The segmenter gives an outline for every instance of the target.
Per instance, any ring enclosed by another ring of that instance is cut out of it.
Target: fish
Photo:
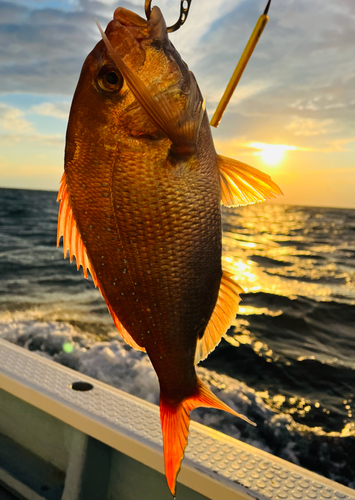
[[[241,206],[266,200],[283,193],[268,175],[240,161],[218,155],[215,149],[203,98],[195,78],[169,39],[163,15],[158,7],[153,7],[149,20],[119,6],[100,40],[85,60],[74,95],[67,128],[64,171],[58,196],[59,206],[57,242],[63,237],[64,258],[69,252],[70,262],[75,257],[78,269],[82,266],[85,278],[90,274],[104,299],[118,331],[131,347],[147,353],[158,377],[160,388],[160,415],[163,439],[165,472],[170,492],[175,495],[177,478],[188,439],[190,412],[197,407],[209,407],[224,410],[251,423],[248,419],[220,400],[196,375],[196,365],[216,347],[236,316],[242,290],[233,275],[222,269],[221,258],[222,249],[221,206]]]

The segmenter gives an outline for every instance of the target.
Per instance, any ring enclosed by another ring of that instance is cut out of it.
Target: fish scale
[[[142,291],[144,298],[144,306],[151,308],[151,304],[158,303],[161,310],[165,311],[165,323],[160,331],[156,328],[153,334],[155,340],[163,337],[166,350],[170,351],[167,336],[172,332],[174,345],[177,337],[181,345],[181,336],[185,334],[191,344],[189,329],[196,330],[195,324],[200,325],[202,316],[210,317],[211,311],[204,312],[205,293],[200,294],[204,300],[200,303],[193,296],[193,287],[198,288],[196,282],[202,281],[202,292],[208,287],[203,282],[210,275],[208,267],[202,274],[199,268],[206,255],[210,255],[214,250],[210,245],[208,235],[200,221],[204,219],[203,214],[206,209],[206,204],[198,192],[196,198],[200,200],[200,204],[196,203],[192,194],[193,190],[188,178],[185,182],[184,192],[177,196],[170,177],[164,176],[159,177],[156,167],[138,162],[135,170],[131,161],[129,166],[119,163],[121,176],[115,176],[113,187],[114,205],[119,201],[121,191],[125,193],[126,199],[122,209],[116,210],[116,218],[121,231],[121,237],[128,256],[131,244],[139,248],[139,254],[133,253],[133,266],[128,262],[132,278],[142,284]],[[188,322],[178,305],[190,296],[193,306],[188,313]],[[215,182],[210,190],[214,191],[216,221],[220,220],[218,187]],[[220,256],[217,249],[215,260],[217,272],[220,272]],[[202,252],[196,252],[196,244],[200,241],[204,241]],[[139,331],[135,332],[131,329],[132,336],[139,342]],[[162,322],[160,318],[152,317],[156,326]],[[158,219],[160,223],[152,225],[150,221]],[[164,211],[163,217],[158,217],[162,207]],[[132,203],[134,208],[134,218],[131,217]],[[196,263],[200,263],[197,269],[193,268]],[[130,176],[125,175],[129,167]],[[183,327],[186,331],[176,332]],[[147,227],[146,231],[142,231],[141,227]],[[214,306],[210,298],[210,308]],[[125,316],[120,316],[123,323]],[[160,240],[158,247],[155,242]],[[191,218],[194,211],[195,217]]]

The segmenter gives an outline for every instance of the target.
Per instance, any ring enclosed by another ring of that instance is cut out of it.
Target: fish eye
[[[115,72],[111,72],[106,74],[106,82],[110,85],[116,85],[118,82],[118,76]]]
[[[123,85],[123,78],[120,72],[115,67],[106,65],[101,68],[98,74],[97,79],[98,84],[101,89],[110,92],[119,92]]]

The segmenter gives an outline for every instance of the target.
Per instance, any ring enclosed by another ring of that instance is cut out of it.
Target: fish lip
[[[149,20],[146,20],[133,12],[121,7],[117,8],[114,13],[114,22],[120,24],[130,31],[140,46],[150,43],[154,40],[166,40],[168,37],[167,29],[165,21],[161,11],[158,6],[154,6],[151,12]]]
[[[113,19],[119,21],[122,25],[127,26],[143,27],[147,27],[148,25],[148,21],[141,17],[137,14],[129,10],[122,7],[118,7],[115,11],[114,14]]]
[[[164,18],[160,9],[155,5],[152,10],[150,15],[149,24],[151,27],[151,34],[150,38],[153,39],[165,40],[168,36],[166,24]]]

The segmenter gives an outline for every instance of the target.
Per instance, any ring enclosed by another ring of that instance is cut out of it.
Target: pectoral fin
[[[283,194],[280,188],[271,180],[270,176],[251,166],[237,160],[218,155],[218,161],[220,176],[222,203],[226,206],[242,206],[264,201],[268,199],[276,197],[276,195]]]
[[[239,306],[240,298],[239,293],[243,292],[242,288],[233,280],[233,275],[225,271],[224,271],[222,276],[219,293],[216,305],[202,338],[198,340],[195,355],[195,363],[198,363],[207,357],[210,352],[214,350],[216,346],[220,343],[222,335],[228,330],[236,316]]]
[[[200,127],[205,111],[204,103],[201,98],[199,90],[194,76],[190,72],[190,91],[187,104],[185,110],[181,104],[181,96],[180,91],[162,91],[156,84],[152,83],[148,88],[144,83],[125,63],[120,55],[113,47],[106,35],[98,24],[103,40],[112,59],[121,73],[130,89],[151,120],[159,130],[165,134],[170,139],[174,146],[174,150],[178,153],[185,154],[193,154],[196,150],[197,139]]]
[[[78,271],[81,265],[86,279],[88,278],[87,269],[89,271],[97,288],[98,284],[95,271],[94,271],[87,254],[85,246],[83,242],[76,224],[70,204],[66,181],[65,173],[63,173],[60,188],[57,199],[60,203],[57,230],[57,248],[59,245],[60,240],[63,235],[63,244],[64,258],[66,258],[69,251],[70,262],[72,262],[75,255]]]

